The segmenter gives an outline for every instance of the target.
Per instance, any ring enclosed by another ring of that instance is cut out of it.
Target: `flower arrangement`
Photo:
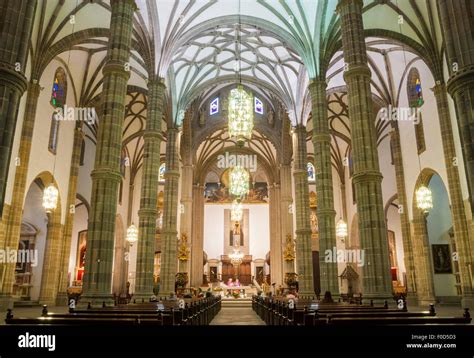
[[[184,288],[188,282],[188,276],[187,272],[180,272],[176,274],[176,283],[179,288]]]
[[[239,298],[240,296],[240,289],[235,289],[233,290],[232,291],[232,296],[235,298]]]

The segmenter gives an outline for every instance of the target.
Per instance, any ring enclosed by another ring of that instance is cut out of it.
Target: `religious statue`
[[[190,252],[187,246],[187,234],[185,233],[184,232],[181,236],[180,245],[179,243],[178,252],[178,257],[180,261],[187,261],[189,258],[189,254]]]
[[[287,261],[291,261],[295,259],[295,246],[294,241],[292,238],[291,234],[288,234],[286,237],[286,246],[284,252],[284,259]]]

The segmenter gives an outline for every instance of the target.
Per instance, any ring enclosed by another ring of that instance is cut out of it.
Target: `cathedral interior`
[[[107,310],[118,316],[125,309],[159,310],[162,325],[166,325],[168,307],[185,313],[178,321],[196,325],[230,324],[296,325],[301,307],[302,326],[307,324],[313,305],[334,304],[335,315],[355,315],[352,323],[381,317],[359,314],[362,308],[386,306],[388,321],[402,309],[404,324],[425,323],[419,311],[429,309],[434,324],[469,324],[474,299],[474,1],[463,0],[0,0],[0,312],[7,317],[6,326],[43,315],[74,325],[82,311]]]

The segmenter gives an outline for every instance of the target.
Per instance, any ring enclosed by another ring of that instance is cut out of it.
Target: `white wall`
[[[243,209],[249,209],[249,252],[253,260],[258,259],[264,259],[270,248],[269,219],[269,204],[244,204]],[[224,254],[224,209],[231,209],[231,204],[221,205],[223,204],[205,204],[204,209],[204,250],[207,254],[209,259],[216,259],[220,260],[220,256]]]

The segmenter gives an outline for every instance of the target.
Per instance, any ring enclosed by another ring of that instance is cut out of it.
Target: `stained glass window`
[[[51,99],[51,103],[54,108],[63,108],[66,100],[67,86],[66,75],[64,70],[61,66],[56,70],[55,74],[52,89]]]
[[[166,171],[166,167],[165,163],[162,163],[159,168],[159,182],[164,182],[165,180],[165,179],[164,175]]]
[[[210,106],[210,115],[214,115],[219,113],[219,97],[218,97],[211,101]]]
[[[254,103],[255,111],[257,114],[263,115],[263,102],[259,99],[256,96],[254,99]]]
[[[314,165],[310,162],[308,162],[307,165],[307,167],[308,181],[313,182],[316,180],[315,174],[315,170]]]
[[[408,74],[407,85],[407,91],[409,106],[417,108],[422,106],[424,102],[423,98],[423,94],[420,77],[419,73],[416,67],[412,67]]]

